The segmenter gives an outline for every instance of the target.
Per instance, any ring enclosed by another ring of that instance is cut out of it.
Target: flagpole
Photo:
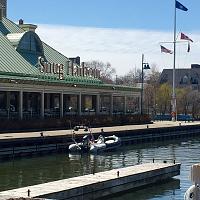
[[[174,4],[175,9],[174,14],[174,42],[173,40],[174,46],[174,50],[173,54],[174,52],[173,67],[173,79],[172,94],[172,121],[176,121],[176,101],[175,86],[175,74],[176,58],[176,0],[175,1],[175,6]]]

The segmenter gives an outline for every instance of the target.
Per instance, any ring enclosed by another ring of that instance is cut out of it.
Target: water
[[[173,179],[169,181],[149,186],[144,189],[133,190],[107,198],[107,200],[130,200],[134,199],[141,200],[182,200],[185,192],[191,185],[189,178],[191,164],[200,163],[200,138],[192,138],[185,141],[173,141],[161,143],[157,143],[138,145],[122,146],[118,151],[105,153],[101,155],[81,155],[55,154],[48,156],[35,157],[16,159],[12,161],[0,162],[0,191],[37,184],[81,175],[91,173],[95,170],[96,172],[129,166],[141,163],[151,162],[154,157],[156,162],[166,160],[175,160],[182,163],[181,168],[181,174]]]

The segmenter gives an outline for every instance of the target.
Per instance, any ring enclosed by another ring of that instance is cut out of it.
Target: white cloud
[[[41,39],[68,57],[80,56],[82,61],[95,60],[99,60],[105,62],[110,62],[113,67],[117,69],[117,74],[122,75],[135,68],[141,68],[141,56],[143,52],[145,55],[145,62],[149,62],[151,64],[156,64],[161,72],[163,68],[172,68],[173,64],[173,56],[165,53],[160,54],[160,42],[173,41],[173,32],[167,32],[143,30],[113,29],[102,28],[80,27],[50,25],[39,25],[37,32]],[[200,56],[198,55],[200,51],[200,42],[200,36],[197,31],[193,33],[189,33],[190,36],[195,42],[191,44],[191,52],[187,54],[187,43],[181,43],[177,44],[177,67],[181,68],[190,67],[191,63],[200,63]],[[168,43],[163,45],[173,50],[173,44]]]

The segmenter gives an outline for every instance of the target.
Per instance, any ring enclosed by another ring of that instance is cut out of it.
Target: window
[[[43,55],[43,48],[42,43],[40,39],[35,32],[29,31],[30,32],[26,32],[22,37],[17,48],[18,53],[19,52],[34,53],[34,54]]]

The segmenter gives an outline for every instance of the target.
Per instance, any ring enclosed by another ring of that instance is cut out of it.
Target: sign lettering
[[[46,63],[43,57],[39,57],[38,60],[40,65],[40,69],[41,73],[47,73],[54,74],[58,74],[60,80],[64,79],[64,66],[63,64],[59,64],[47,62]]]
[[[85,67],[84,62],[80,65],[82,66],[74,65],[74,63],[73,62],[69,62],[67,75],[76,76],[89,77],[100,78],[100,70],[99,70],[95,68],[91,68]],[[40,67],[40,71],[41,73],[56,74],[58,75],[60,80],[63,80],[64,78],[64,66],[63,64],[51,63],[47,61],[42,57],[40,57],[39,56],[38,61]]]

